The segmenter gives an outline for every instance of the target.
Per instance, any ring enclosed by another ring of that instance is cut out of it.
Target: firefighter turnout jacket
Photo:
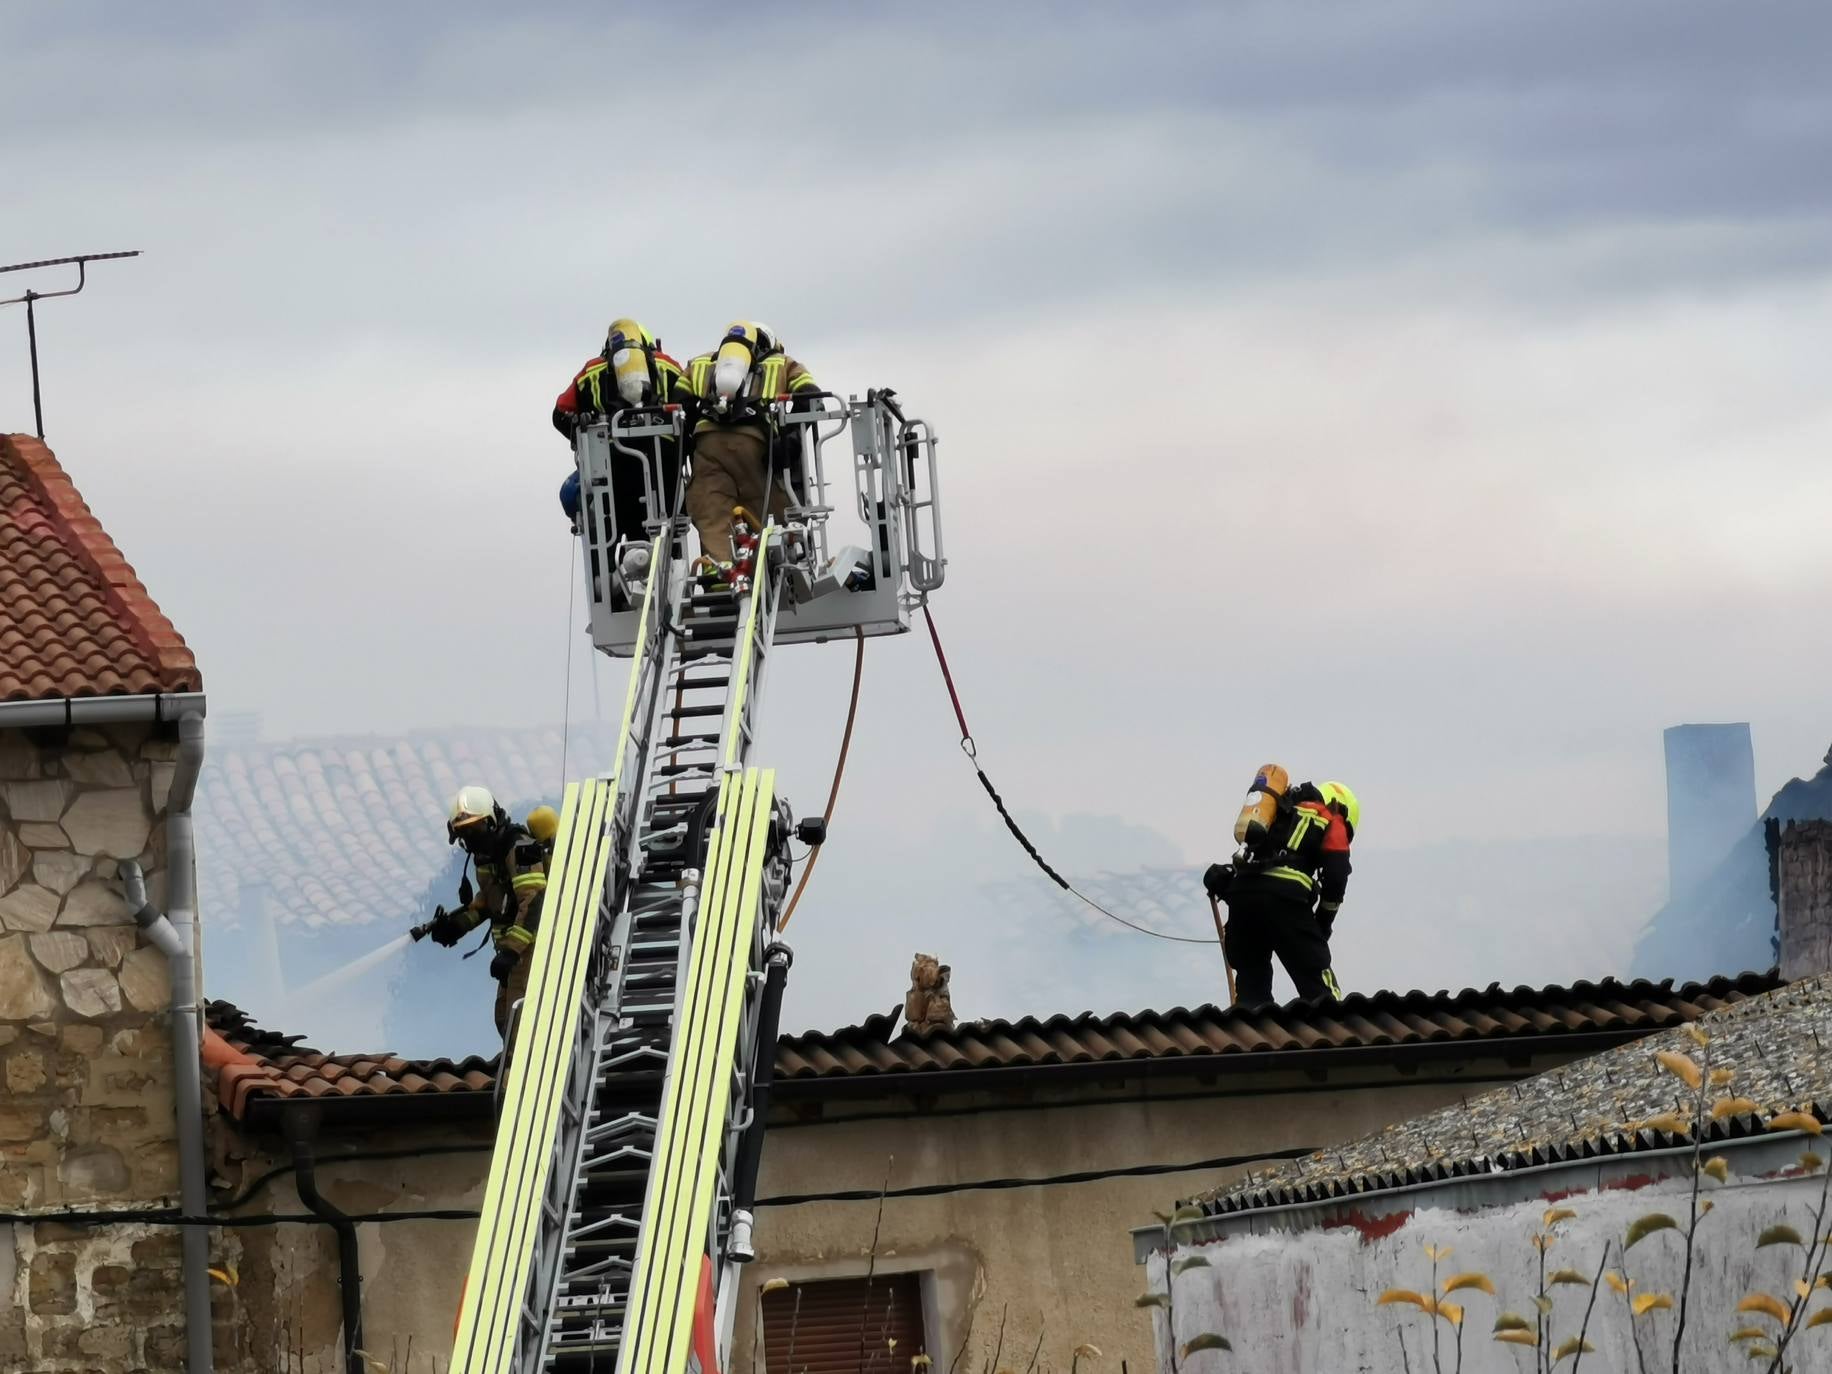
[[[1327,806],[1317,788],[1307,783],[1294,788],[1289,797],[1293,805],[1283,808],[1264,839],[1237,868],[1230,895],[1258,892],[1299,897],[1307,905],[1316,899],[1318,916],[1327,929],[1342,904],[1351,872],[1351,834],[1345,819]]]
[[[487,921],[492,926],[492,942],[497,950],[525,954],[534,944],[547,877],[544,846],[520,826],[509,826],[495,857],[476,856],[477,892],[469,906],[452,914],[467,933]]]
[[[702,416],[695,428],[695,433],[721,429],[736,429],[767,437],[767,421],[762,407],[784,397],[794,397],[819,389],[814,376],[795,359],[780,351],[767,355],[752,365],[743,390],[733,407],[730,419],[723,420],[707,413],[718,397],[713,384],[717,351],[696,356],[687,364],[685,385],[687,392],[699,401]]]
[[[600,355],[587,361],[555,402],[552,419],[555,429],[570,441],[574,438],[581,415],[612,415],[630,407],[619,392],[607,358]],[[680,366],[665,353],[656,348],[650,353],[655,404],[689,404],[693,399]]]

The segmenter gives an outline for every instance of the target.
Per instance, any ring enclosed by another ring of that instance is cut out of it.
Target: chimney
[[[1681,900],[1712,871],[1750,827],[1757,814],[1751,738],[1748,723],[1678,725],[1664,730],[1668,823],[1669,901]]]
[[[1775,882],[1780,945],[1779,958],[1781,976],[1792,981],[1832,971],[1832,820],[1791,821],[1779,827],[1775,856]]]
[[[904,1017],[907,1028],[914,1031],[937,1030],[952,1030],[956,1024],[949,987],[951,966],[940,964],[933,955],[919,953],[914,956],[911,968],[911,986],[904,1003]]]

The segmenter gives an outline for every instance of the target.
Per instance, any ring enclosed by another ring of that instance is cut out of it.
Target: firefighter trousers
[[[525,998],[532,964],[532,950],[523,953],[513,966],[507,977],[500,981],[494,1008],[494,1023],[505,1041],[498,1071],[499,1082],[506,1076],[510,1052],[511,1017],[516,1014],[515,1004]]]
[[[733,561],[732,526],[734,507],[745,506],[760,518],[774,516],[780,523],[786,511],[786,494],[780,480],[771,482],[765,463],[766,441],[759,433],[741,429],[721,429],[701,432],[694,439],[692,470],[685,496],[686,509],[699,534],[702,554],[724,564]]]
[[[1276,956],[1295,986],[1299,998],[1338,1000],[1341,991],[1330,965],[1329,943],[1309,905],[1308,895],[1294,890],[1291,896],[1261,887],[1229,897],[1225,955],[1235,972],[1237,1004],[1246,1006],[1270,1004],[1274,1001],[1272,959]]]

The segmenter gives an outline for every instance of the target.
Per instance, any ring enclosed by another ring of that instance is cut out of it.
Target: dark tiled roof
[[[1654,1054],[1669,1049],[1687,1053],[1710,1069],[1732,1069],[1735,1080],[1723,1093],[1750,1098],[1763,1110],[1709,1123],[1707,1139],[1726,1139],[1761,1132],[1764,1117],[1789,1108],[1810,1108],[1824,1121],[1832,1104],[1832,974],[1752,995],[1719,996],[1718,1006],[1697,1019],[1710,1044],[1701,1051],[1682,1027],[1619,1047],[1284,1165],[1255,1173],[1197,1200],[1210,1216],[1349,1197],[1439,1180],[1495,1174],[1552,1163],[1672,1146],[1689,1138],[1635,1125],[1676,1108],[1684,1094],[1675,1079],[1656,1068]]]
[[[1248,1011],[1218,1008],[966,1023],[950,1031],[894,1034],[895,1015],[878,1016],[839,1032],[782,1036],[778,1042],[776,1073],[778,1083],[885,1081],[923,1075],[1064,1065],[1121,1065],[1183,1061],[1192,1065],[1235,1056],[1506,1042],[1527,1048],[1548,1037],[1595,1034],[1636,1037],[1693,1020],[1779,986],[1774,976],[1749,974],[1673,989],[1669,984],[1600,982],[1557,988],[1362,995],[1334,1004],[1293,1003]],[[408,1060],[386,1054],[325,1056],[300,1044],[300,1038],[265,1031],[229,1002],[209,1003],[207,1023],[224,1047],[214,1063],[219,1098],[232,1116],[243,1118],[254,1099],[472,1095],[481,1102],[494,1090],[494,1059]]]
[[[1503,989],[1498,983],[1480,991],[1353,994],[1341,1002],[1246,1009],[1210,1006],[1166,1011],[963,1023],[950,1032],[906,1033],[890,1039],[888,1016],[836,1033],[784,1037],[780,1043],[777,1077],[790,1081],[1039,1066],[1113,1064],[1144,1060],[1207,1059],[1293,1051],[1395,1047],[1502,1040],[1528,1042],[1538,1037],[1603,1033],[1641,1034],[1682,1024],[1720,1007],[1779,985],[1772,975],[1747,974],[1674,988],[1670,982],[1580,982],[1568,987]]]
[[[192,654],[88,508],[49,449],[33,437],[0,434],[0,702],[201,690],[201,677]]]

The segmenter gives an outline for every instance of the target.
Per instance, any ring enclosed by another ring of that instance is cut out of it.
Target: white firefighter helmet
[[[455,838],[460,832],[495,818],[499,810],[493,794],[485,787],[473,784],[461,787],[452,799],[448,816],[448,831]]]

